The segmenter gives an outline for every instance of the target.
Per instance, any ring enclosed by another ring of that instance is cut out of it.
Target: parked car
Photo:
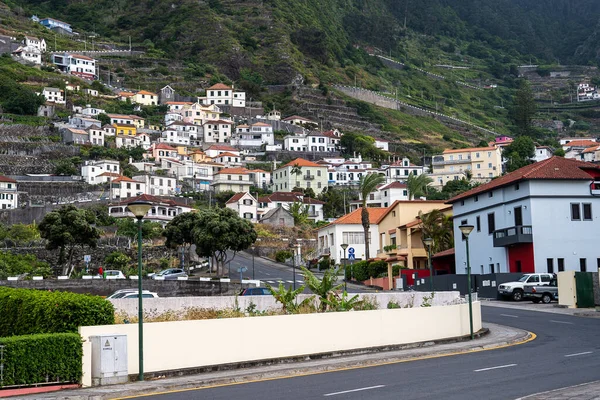
[[[556,278],[552,278],[548,285],[538,286],[535,285],[531,286],[525,286],[524,290],[524,294],[525,298],[532,300],[535,304],[541,302],[547,304],[554,300],[558,301],[558,287]]]
[[[108,299],[129,298],[138,298],[139,289],[119,289],[106,298]],[[142,290],[142,298],[151,297],[160,297],[156,293],[146,290]]]
[[[159,279],[162,277],[166,280],[175,280],[180,277],[186,277],[188,276],[183,269],[176,268],[173,268],[169,269],[163,270],[151,276],[151,279]]]
[[[547,273],[531,273],[529,274],[524,274],[518,281],[502,283],[498,288],[498,293],[503,297],[509,297],[516,301],[520,301],[523,299],[524,287],[527,285],[531,286],[534,285],[548,285],[553,277],[553,274]]]
[[[271,295],[271,292],[266,288],[245,288],[247,289],[243,289],[239,296],[245,296],[266,295]]]
[[[117,270],[105,270],[103,274],[106,279],[126,279],[126,277],[121,271]]]

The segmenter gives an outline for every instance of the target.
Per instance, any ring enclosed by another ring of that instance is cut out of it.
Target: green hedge
[[[0,387],[7,386],[32,384],[50,382],[65,382],[80,383],[82,375],[82,357],[83,353],[81,337],[75,333],[57,333],[53,334],[29,335],[0,338],[0,346],[4,346],[2,350],[2,354],[4,367],[3,372],[3,378],[0,382]]]
[[[114,307],[109,301],[97,296],[86,295],[67,292],[51,292],[27,289],[19,289],[0,287],[0,337],[18,335],[54,333],[71,332],[77,332],[78,326],[86,326],[114,324]]]

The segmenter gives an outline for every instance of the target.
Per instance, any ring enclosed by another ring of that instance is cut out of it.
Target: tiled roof
[[[567,143],[562,147],[584,147],[597,146],[600,144],[599,143],[592,140],[574,140]]]
[[[193,208],[191,206],[171,199],[165,199],[155,196],[144,194],[134,197],[128,198],[124,201],[118,203],[115,205],[126,205],[134,201],[144,201],[149,202],[153,204],[167,204],[171,206],[177,206],[189,208]]]
[[[296,120],[296,119],[310,122],[314,122],[306,118],[300,116],[294,115],[293,116],[287,117],[283,119],[283,121]]]
[[[238,152],[240,151],[235,148],[227,145],[220,145],[214,144],[216,145],[212,145],[206,150],[216,150],[233,151]]]
[[[132,117],[128,115],[114,114],[107,114],[108,117],[112,118],[129,119],[133,119]]]
[[[433,255],[432,258],[438,258],[453,255],[455,254],[455,250],[454,248],[450,248],[450,249],[439,252]]]
[[[154,148],[157,149],[167,150],[176,151],[177,149],[171,146],[164,143],[157,143]]]
[[[443,151],[443,154],[454,153],[468,152],[485,151],[495,151],[497,147],[492,146],[490,147],[483,147],[473,148],[453,149],[448,149]]]
[[[511,173],[502,176],[450,199],[447,203],[451,204],[459,200],[492,190],[497,188],[506,186],[520,181],[529,180],[591,180],[592,176],[583,170],[590,169],[600,170],[600,166],[595,164],[556,156],[521,168]]]
[[[260,122],[258,122],[253,124],[252,125],[252,126],[261,127],[271,127],[271,125],[269,124],[264,123]]]
[[[303,196],[301,193],[287,192],[275,192],[271,194],[260,198],[260,202],[264,203],[277,202],[295,202],[300,201],[299,196]]]
[[[90,61],[94,61],[94,59],[90,57],[82,55],[76,54],[72,54],[70,55],[74,58],[86,60]]]
[[[238,155],[230,153],[231,152],[222,152],[224,153],[220,153],[217,157],[227,156],[230,157],[239,157]]]
[[[130,178],[122,175],[121,174],[118,178],[112,181],[113,183],[124,182],[137,182]]]
[[[147,91],[143,90],[140,91],[136,93],[138,94],[145,95],[157,96],[157,94]]]
[[[105,172],[97,176],[104,176],[113,177],[117,178],[121,176],[120,175],[116,173],[112,172]]]
[[[207,90],[232,90],[233,88],[221,83],[218,83],[208,88]]]
[[[384,218],[388,213],[395,209],[396,206],[401,203],[412,204],[438,204],[443,205],[445,201],[441,200],[396,200],[392,205],[385,209],[385,211],[380,218],[380,220]]]
[[[244,192],[240,192],[242,193],[237,193],[232,196],[226,203],[226,204],[230,204],[238,202],[246,193]]]
[[[239,125],[235,128],[250,128],[250,126],[245,124],[241,124],[243,125]]]
[[[192,102],[179,102],[173,101],[171,102],[166,102],[167,105],[188,105],[195,104]]]
[[[132,97],[136,94],[129,92],[119,92],[118,96],[119,95],[121,97]]]
[[[17,183],[17,181],[12,179],[5,176],[0,175],[0,182],[15,183]]]
[[[216,173],[218,174],[247,174],[250,172],[245,168],[240,168],[225,168]]]
[[[304,197],[302,200],[303,203],[306,204],[326,204],[326,202],[322,201],[312,198],[308,197]]]
[[[407,185],[404,183],[397,181],[395,181],[389,184],[385,185],[384,185],[379,188],[380,190],[385,189],[402,189],[407,188]]]
[[[590,153],[594,153],[595,152],[600,148],[600,143],[599,145],[595,145],[587,148],[582,151],[582,154]]]
[[[205,125],[210,123],[217,124],[226,124],[230,125],[234,124],[230,121],[224,120],[208,120],[203,124]]]
[[[362,219],[361,215],[362,211],[362,208],[358,208],[358,209],[335,220],[330,224],[362,224]],[[368,207],[367,210],[369,214],[369,218],[370,224],[376,224],[379,220],[384,214],[387,210],[387,208],[373,207]]]
[[[297,165],[297,166],[302,167],[323,167],[323,166],[307,160],[300,158],[298,158],[294,160],[285,165],[283,168],[288,167],[293,167]]]

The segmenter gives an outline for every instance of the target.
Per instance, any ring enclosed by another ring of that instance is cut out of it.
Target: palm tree
[[[432,238],[433,240],[432,253],[434,254],[454,247],[453,228],[452,218],[442,212],[438,208],[428,213],[419,212],[420,225],[422,238]]]
[[[359,191],[362,198],[362,204],[361,221],[364,229],[365,249],[365,256],[367,261],[370,257],[369,246],[369,231],[370,223],[369,214],[367,208],[367,199],[370,193],[374,191],[380,185],[384,183],[386,178],[382,175],[373,173],[362,176],[359,183]]]
[[[434,181],[425,174],[415,175],[411,172],[408,176],[407,183],[406,181],[408,192],[408,200],[411,200],[415,198],[420,197],[425,195],[427,191],[427,186]]]
[[[293,165],[291,171],[289,172],[293,175],[296,175],[296,180],[302,173],[302,167],[298,164],[297,163]]]

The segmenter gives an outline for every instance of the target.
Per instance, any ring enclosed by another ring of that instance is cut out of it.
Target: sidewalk
[[[283,362],[272,365],[206,373],[181,377],[159,379],[118,385],[60,391],[52,393],[23,396],[19,399],[88,400],[99,400],[121,398],[125,397],[198,387],[248,382],[260,379],[272,379],[345,369],[379,365],[389,363],[408,361],[416,359],[458,354],[479,351],[483,351],[522,343],[531,338],[530,333],[522,330],[493,324],[484,324],[489,329],[489,333],[472,341],[467,340],[449,343],[437,344],[430,342],[418,344],[402,350],[379,352],[349,356],[342,356],[311,360],[307,356],[307,361],[297,362]]]
[[[555,390],[531,395],[516,399],[519,400],[600,400],[600,381],[593,382],[584,384]]]

